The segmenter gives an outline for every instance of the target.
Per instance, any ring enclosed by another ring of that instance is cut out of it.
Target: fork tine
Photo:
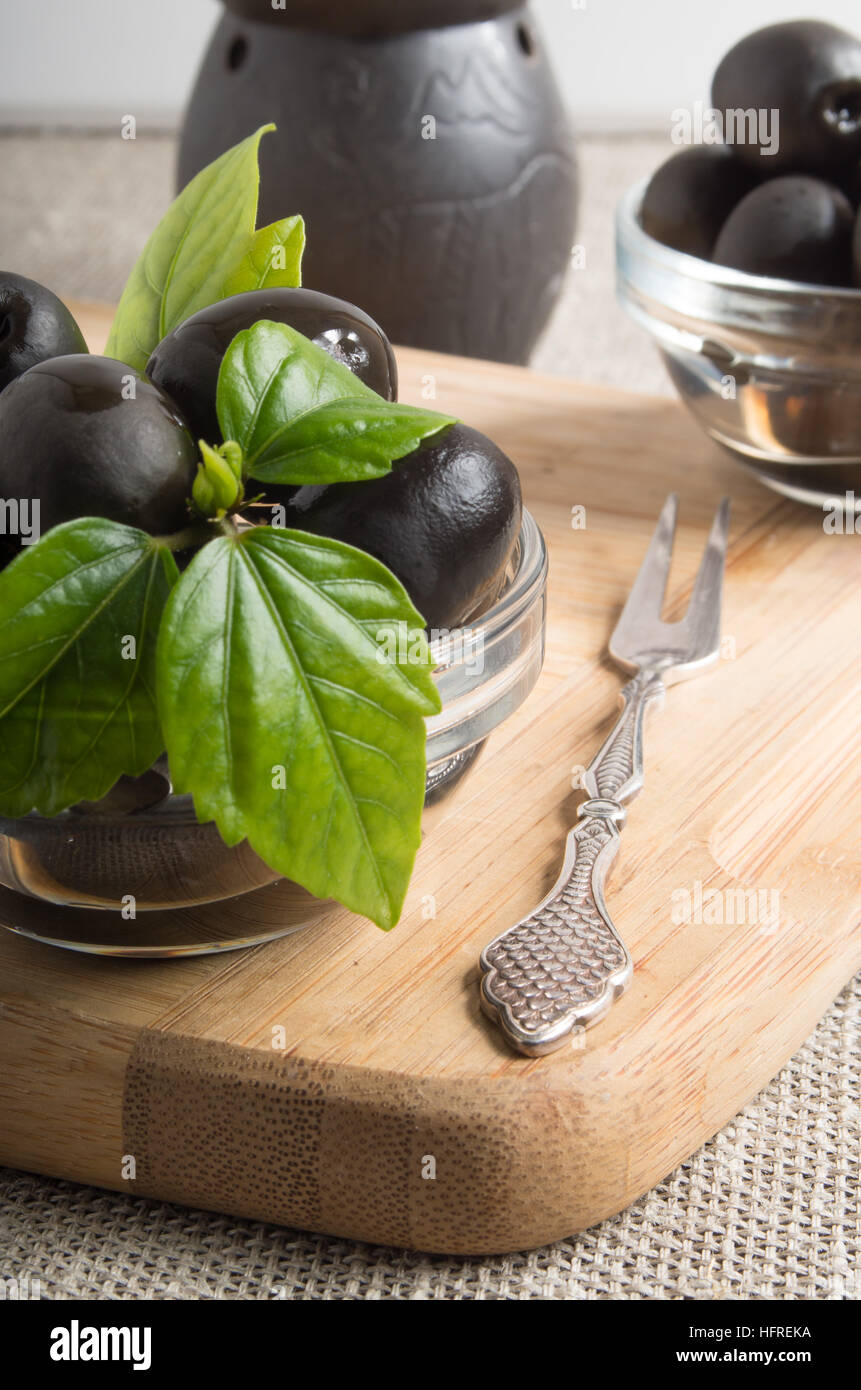
[[[690,660],[696,660],[718,650],[721,636],[722,593],[730,514],[730,499],[724,496],[717,510],[694,584],[686,613],[680,626],[690,642]]]
[[[646,620],[658,620],[662,610],[670,567],[678,509],[678,497],[674,493],[667,496],[647,551],[611,638],[611,647],[625,646],[625,633],[638,630]]]

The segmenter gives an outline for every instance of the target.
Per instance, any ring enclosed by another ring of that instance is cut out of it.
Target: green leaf
[[[155,347],[167,333],[196,311],[224,298],[224,285],[243,263],[254,234],[258,195],[258,146],[263,133],[275,128],[266,125],[203,169],[181,192],[150,237],[124,289],[106,347],[106,353],[142,371]]]
[[[51,817],[80,800],[99,800],[122,774],[141,775],[164,750],[155,697],[155,659],[158,624],[177,571],[172,555],[143,532],[103,519],[88,518],[55,527],[35,545],[25,550],[0,575],[0,813],[14,818],[36,810]]]
[[[301,286],[301,267],[305,244],[305,227],[303,218],[297,216],[287,218],[257,231],[251,239],[239,263],[222,285],[222,297],[269,288]]]
[[[214,540],[195,557],[168,602],[157,649],[159,705],[174,785],[193,794],[198,818],[214,821],[228,845],[247,838],[257,853],[273,868],[319,897],[333,897],[388,929],[399,916],[419,841],[425,782],[425,716],[440,709],[421,620],[400,584],[384,566],[353,547],[296,531],[258,527],[236,538]],[[380,637],[400,637],[400,652]]]
[[[218,417],[224,438],[237,441],[244,451],[246,473],[261,481],[298,484],[366,480],[388,473],[393,461],[413,452],[425,438],[454,423],[453,417],[384,400],[321,348],[287,325],[262,320],[234,337],[220,367],[217,394]]]

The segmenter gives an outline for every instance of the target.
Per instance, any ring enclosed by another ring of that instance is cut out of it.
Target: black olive
[[[104,517],[157,534],[179,531],[188,521],[186,501],[190,496],[197,464],[196,446],[173,402],[157,387],[123,363],[98,356],[69,354],[33,366],[0,394],[0,497],[39,502],[41,531],[85,515]]]
[[[861,159],[857,163],[835,175],[834,182],[839,186],[856,210],[861,206]]]
[[[0,391],[35,364],[59,355],[87,353],[87,346],[80,329],[66,306],[50,291],[39,283],[20,275],[0,271]]]
[[[853,240],[853,282],[855,286],[861,287],[861,209],[859,209],[855,220]]]
[[[655,239],[675,249],[703,259],[710,258],[718,234],[729,213],[755,183],[754,174],[724,145],[702,145],[685,149],[671,156],[653,175],[643,199],[640,218],[644,230]]]
[[[801,20],[770,25],[745,37],[726,54],[714,74],[711,103],[723,114],[726,140],[728,113],[751,113],[766,125],[755,140],[745,127],[745,140],[735,145],[736,152],[765,178],[796,171],[829,176],[861,159],[861,41],[846,31],[819,20]],[[760,153],[768,144],[763,135],[777,139],[773,154]],[[775,128],[771,112],[779,112]]]
[[[271,513],[274,489],[266,489],[269,505],[249,508],[250,516],[337,539],[368,552],[394,572],[431,629],[449,629],[473,617],[497,597],[520,529],[522,508],[519,478],[514,464],[490,439],[464,425],[454,425],[425,441],[415,452],[395,463],[390,474],[372,481],[311,486],[280,492],[284,515]]]
[[[384,333],[367,314],[347,302],[311,290],[285,288],[251,292],[227,298],[196,313],[162,340],[147,363],[147,375],[176,401],[196,439],[218,442],[221,438],[215,407],[218,372],[226,350],[236,334],[263,319],[287,324],[318,344],[385,399],[397,399],[397,371],[393,351]]]
[[[851,281],[851,244],[853,217],[851,205],[839,188],[817,179],[797,174],[770,180],[756,188],[741,201],[724,224],[713,252],[713,261],[752,274],[826,285],[849,285]]]

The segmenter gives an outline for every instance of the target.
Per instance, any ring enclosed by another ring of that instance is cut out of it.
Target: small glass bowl
[[[0,819],[0,925],[52,944],[105,955],[163,956],[233,949],[285,934],[317,920],[331,907],[271,870],[245,842],[227,848],[213,823],[198,823],[191,796],[170,794],[165,767],[157,767],[131,788],[118,787],[103,803],[75,808],[52,818]],[[527,511],[499,599],[470,626],[433,636],[431,647],[443,710],[427,722],[427,784],[423,830],[429,831],[434,813],[473,765],[491,732],[525,700],[540,674],[544,656],[547,556],[543,535]],[[152,803],[138,809],[123,810],[123,795],[148,795]]]
[[[649,236],[640,225],[640,208],[648,179],[632,187],[619,203],[616,225],[617,287],[621,304],[655,339],[682,400],[709,437],[727,449],[767,485],[782,494],[820,507],[829,500],[841,508],[861,511],[861,290],[811,285],[747,274],[670,249]]]

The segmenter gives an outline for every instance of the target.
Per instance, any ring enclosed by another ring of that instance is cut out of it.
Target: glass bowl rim
[[[750,274],[676,250],[658,241],[647,233],[641,225],[639,214],[644,194],[652,176],[648,175],[632,184],[618,201],[616,212],[617,253],[623,248],[631,255],[646,257],[657,263],[665,270],[724,290],[758,294],[771,298],[822,299],[855,307],[861,312],[861,288],[825,285]]]
[[[435,671],[450,670],[458,664],[467,664],[479,646],[493,642],[512,626],[546,583],[548,568],[547,546],[541,530],[531,513],[524,506],[520,531],[515,545],[519,548],[517,567],[511,582],[491,607],[472,621],[446,632],[429,642]]]

